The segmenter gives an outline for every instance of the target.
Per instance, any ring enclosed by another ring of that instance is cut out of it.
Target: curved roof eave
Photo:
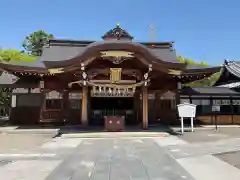
[[[182,75],[193,75],[204,74],[215,73],[220,71],[221,70],[221,66],[216,66],[218,67],[209,67],[195,68],[187,69],[186,67],[186,69],[182,71]]]
[[[35,73],[39,73],[43,72],[41,73],[47,72],[46,68],[40,67],[32,67],[20,65],[16,65],[8,63],[4,63],[0,62],[0,69],[4,70],[8,72],[26,72]]]
[[[45,65],[49,67],[59,67],[70,66],[76,63],[77,62],[83,62],[88,59],[95,56],[99,55],[100,50],[101,51],[112,50],[122,50],[129,51],[140,54],[145,57],[145,59],[149,61],[149,63],[162,64],[164,64],[170,67],[173,66],[177,68],[182,68],[186,65],[176,60],[176,56],[171,57],[166,60],[165,61],[164,57],[160,59],[161,58],[157,57],[155,53],[145,46],[139,43],[132,42],[126,41],[103,41],[101,42],[95,42],[88,45],[89,46],[79,48],[79,52],[72,52],[76,55],[72,56],[70,55],[68,59],[62,60],[55,60],[48,61],[49,58],[42,58]],[[71,48],[75,48],[73,47],[68,47]],[[169,48],[168,51],[170,51]]]

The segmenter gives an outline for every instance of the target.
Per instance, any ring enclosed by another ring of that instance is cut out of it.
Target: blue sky
[[[39,1],[25,0],[1,0],[0,21],[0,47],[5,48],[16,48],[21,49],[21,44],[26,35],[34,31],[41,29],[53,34],[58,38],[63,38],[85,40],[100,40],[101,36],[108,30],[112,28],[118,23],[139,41],[150,41],[149,29],[149,25],[153,24],[156,29],[155,41],[174,41],[177,54],[200,61],[205,61],[210,64],[217,65],[222,63],[224,58],[240,60],[240,25],[239,21],[240,17],[240,0],[43,0]]]

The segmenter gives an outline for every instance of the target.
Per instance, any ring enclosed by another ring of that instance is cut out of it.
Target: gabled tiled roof
[[[236,83],[240,82],[240,62],[238,61],[231,61],[225,60],[223,65],[221,69],[219,79],[215,82],[214,86],[223,86],[229,84],[229,86],[234,85],[235,87],[231,87],[233,88],[237,88],[236,87]]]
[[[224,65],[225,68],[232,74],[239,78],[240,78],[240,62],[238,61],[229,61],[225,60]]]
[[[179,65],[184,63],[179,62],[175,52],[171,47],[171,46],[164,43],[162,45],[159,43],[156,48],[150,48],[146,45],[137,42],[127,41],[115,40],[101,41],[89,43],[84,45],[79,42],[75,41],[66,41],[66,45],[62,40],[60,44],[55,40],[54,44],[50,42],[49,47],[44,47],[42,56],[38,60],[48,66],[59,66],[63,65],[66,66],[72,64],[71,60],[76,58],[83,59],[90,53],[98,53],[105,50],[120,50],[118,49],[129,51],[134,51],[138,53],[147,54],[153,58],[160,62],[179,64]]]

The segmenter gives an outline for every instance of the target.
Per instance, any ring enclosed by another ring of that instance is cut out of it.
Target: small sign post
[[[219,112],[220,112],[220,106],[218,105],[213,105],[212,108],[212,112],[214,112],[214,115],[215,127],[216,132],[218,130],[218,126],[217,123],[218,125],[217,120],[216,113]]]
[[[191,118],[191,129],[192,133],[194,130],[194,126],[193,119],[196,115],[196,106],[195,104],[183,103],[184,104],[179,104],[177,105],[178,109],[179,116],[181,120],[181,131],[183,135],[184,131],[184,122],[183,118],[188,117],[186,118]]]

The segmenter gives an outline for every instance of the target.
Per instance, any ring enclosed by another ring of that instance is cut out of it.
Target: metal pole
[[[193,118],[194,117],[191,117],[191,132],[195,132],[194,131]]]
[[[183,121],[183,117],[181,117],[181,129],[182,135],[184,132],[184,126]]]
[[[216,114],[214,114],[215,120],[215,128],[216,132],[218,129],[217,122],[217,118]]]

